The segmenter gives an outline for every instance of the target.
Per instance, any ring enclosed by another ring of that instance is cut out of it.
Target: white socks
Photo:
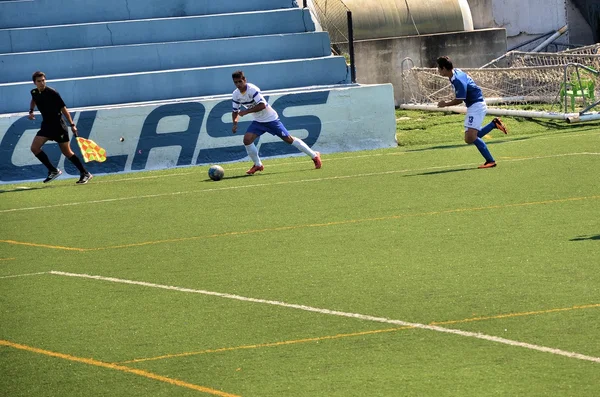
[[[312,150],[304,141],[299,138],[294,138],[292,145],[309,156],[313,159],[317,156],[315,151]],[[262,165],[256,145],[253,143],[249,145],[245,145],[246,152],[250,158],[254,163],[257,167]]]
[[[261,159],[260,161],[258,150],[255,144],[253,143],[249,145],[245,145],[246,150],[248,155],[252,161],[253,161],[255,166],[261,166],[262,164]]]
[[[306,154],[311,157],[311,159],[316,157],[316,152],[311,149],[304,141],[299,138],[294,138],[292,145],[294,146]]]

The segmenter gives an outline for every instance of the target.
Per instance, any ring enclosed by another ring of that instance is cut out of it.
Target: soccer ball
[[[224,176],[224,170],[221,166],[217,165],[214,165],[210,167],[208,171],[208,175],[213,181],[217,181],[221,180]]]

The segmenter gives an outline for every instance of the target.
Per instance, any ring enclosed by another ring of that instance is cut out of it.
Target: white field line
[[[353,160],[362,158],[366,158],[403,155],[419,153],[421,151],[403,151],[405,152],[383,153],[346,156],[327,159],[327,161]],[[109,180],[94,181],[94,184],[103,183],[123,182],[149,179],[168,178],[173,177],[186,176],[195,173],[193,172],[187,172],[183,173],[171,174],[166,175],[150,176],[126,178]],[[568,137],[565,135],[554,135],[556,136],[536,137],[536,139],[544,140],[558,138],[563,138]],[[600,133],[582,133],[580,134],[572,134],[568,135],[569,138],[593,135],[599,135]],[[499,144],[517,143],[521,143],[525,141],[519,139],[495,142]],[[226,167],[227,171],[247,170],[248,166],[242,166],[240,167]],[[277,163],[276,166],[298,165],[298,162],[283,162],[281,163]],[[588,154],[593,154],[600,155],[600,153],[585,153]]]
[[[5,276],[0,276],[0,279],[14,278],[19,277],[31,276],[36,275],[48,274],[48,272],[39,272],[35,273],[21,274]]]
[[[162,193],[127,197],[123,197],[58,204],[42,206],[16,208],[0,210],[0,214],[13,212],[73,206],[115,202],[133,200],[173,196],[187,194],[243,189],[270,186],[295,184],[300,183],[317,182],[376,176],[428,171],[451,168],[471,166],[477,165],[479,163],[466,163],[460,164],[437,166],[423,168],[366,173],[318,178],[306,179],[291,181],[263,183],[239,186],[231,186],[219,188]],[[527,157],[501,160],[504,162],[510,162],[541,159],[587,155],[600,155],[600,153],[584,152],[569,153],[541,156]]]
[[[123,182],[140,180],[153,179],[165,178],[172,177],[187,176],[194,173],[195,172],[182,172],[176,174],[158,175],[146,176],[126,178],[116,179],[111,179],[96,181],[94,181],[94,184],[100,183],[104,183]]]
[[[583,133],[573,134],[567,134],[567,133],[559,135],[543,136],[533,136],[537,140],[546,140],[558,138],[569,138],[589,136],[598,135],[600,134],[600,132],[592,133],[587,133]],[[524,142],[528,141],[530,139],[520,139],[516,138],[516,139],[497,141],[495,141],[498,144],[512,144]]]
[[[407,322],[405,321],[347,312],[338,311],[314,307],[277,301],[253,298],[230,294],[196,289],[185,288],[117,278],[57,271],[49,271],[50,274],[68,277],[75,277],[148,287],[183,292],[200,294],[247,302],[265,304],[329,315],[359,319],[360,320],[406,326],[433,331],[480,339],[489,341],[567,357],[570,358],[600,363],[600,357],[589,356],[574,352],[565,351],[558,349],[541,346],[478,333],[418,323]]]
[[[185,176],[196,173],[194,171],[181,173],[162,175],[145,176],[116,179],[100,180],[94,181],[94,184],[102,183],[106,184],[107,183],[124,182],[141,180],[167,178]],[[361,155],[353,155],[341,157],[329,158],[327,161],[353,160],[362,158],[366,158],[388,156],[394,156],[421,153],[420,149],[419,150],[408,151],[389,153],[372,153]],[[584,133],[564,135],[540,136],[536,136],[535,139],[545,140],[559,138],[570,138],[594,135],[599,135],[600,132],[596,133]],[[501,141],[495,141],[496,144],[521,143],[526,141],[519,139],[513,139],[515,140]],[[227,165],[226,170],[228,171],[245,170],[248,166],[234,167],[228,167]],[[295,162],[282,162],[272,166],[280,166],[295,165],[299,163]],[[600,153],[588,153],[591,154],[596,154],[600,155]],[[197,166],[188,166],[192,168]]]

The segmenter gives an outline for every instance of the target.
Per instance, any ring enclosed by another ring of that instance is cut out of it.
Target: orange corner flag
[[[83,158],[86,163],[91,161],[104,162],[106,159],[106,150],[97,145],[94,141],[85,138],[77,137],[77,142],[80,148]]]

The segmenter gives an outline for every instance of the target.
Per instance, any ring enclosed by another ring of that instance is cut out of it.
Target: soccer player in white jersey
[[[467,108],[467,112],[464,123],[465,131],[465,142],[468,144],[474,144],[485,159],[485,163],[477,168],[492,168],[496,166],[496,163],[482,138],[492,130],[496,128],[507,134],[507,128],[499,118],[495,118],[488,124],[482,127],[482,125],[487,109],[481,89],[475,83],[470,76],[461,70],[453,67],[453,64],[447,56],[437,58],[438,72],[439,74],[449,79],[455,90],[455,99],[451,101],[439,101],[438,107],[456,106],[464,101]]]
[[[280,120],[276,111],[270,106],[262,95],[259,88],[252,84],[247,82],[242,70],[232,73],[233,82],[237,88],[232,94],[233,105],[232,120],[233,122],[232,131],[235,135],[237,131],[239,118],[251,113],[254,118],[254,120],[248,128],[244,136],[243,141],[248,155],[254,164],[245,174],[252,175],[259,171],[263,171],[264,167],[259,156],[258,150],[254,142],[258,137],[267,132],[282,139],[285,142],[294,146],[309,156],[313,161],[316,169],[320,169],[322,164],[319,152],[315,152],[303,141],[299,138],[293,137],[287,130]],[[240,110],[243,105],[245,110]]]

